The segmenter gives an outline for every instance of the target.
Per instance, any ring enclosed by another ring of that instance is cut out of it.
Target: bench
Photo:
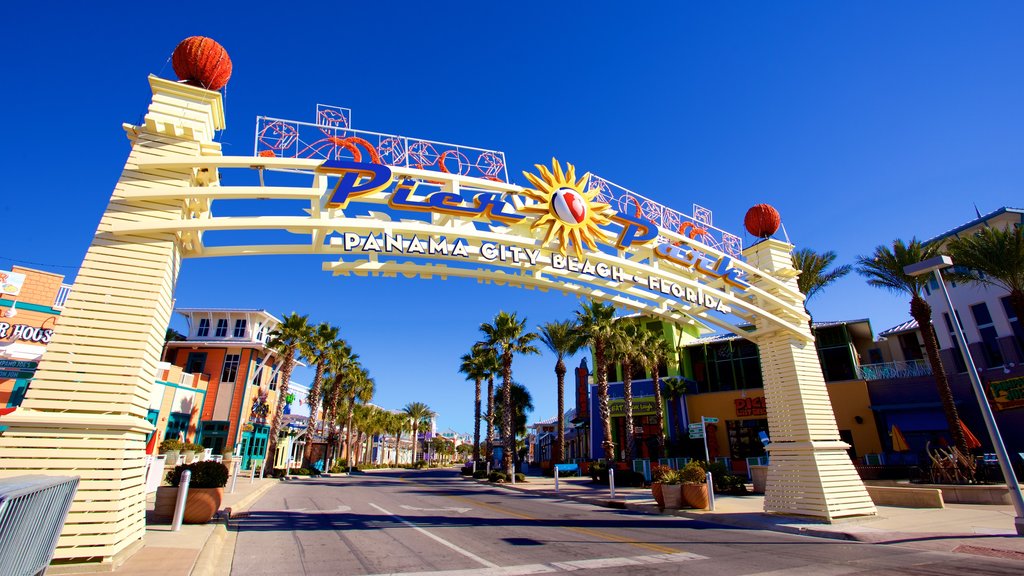
[[[580,469],[578,464],[572,463],[574,464],[558,464],[554,465],[554,468],[560,476],[569,473],[573,473],[579,476]]]

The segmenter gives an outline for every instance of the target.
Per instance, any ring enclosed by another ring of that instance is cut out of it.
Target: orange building
[[[63,306],[71,287],[63,283],[63,275],[13,265],[10,271],[0,270],[0,408],[19,406],[55,328]]]
[[[277,401],[278,355],[267,346],[270,333],[281,322],[265,310],[214,308],[180,308],[175,311],[184,316],[189,325],[186,340],[167,342],[164,359],[187,373],[199,375],[209,383],[200,410],[201,417],[196,441],[218,454],[229,448],[242,459],[243,468],[247,468],[251,459],[264,457],[269,435],[271,412]]]

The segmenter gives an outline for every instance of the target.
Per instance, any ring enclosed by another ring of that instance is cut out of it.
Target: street
[[[234,523],[237,536],[232,572],[237,576],[299,574],[307,575],[420,574],[510,575],[585,571],[593,575],[634,574],[692,574],[780,576],[869,574],[1021,574],[1020,561],[915,550],[901,546],[864,544],[797,536],[767,531],[717,527],[707,523],[676,517],[649,515],[503,490],[463,479],[453,469],[366,473],[348,477],[311,479],[282,483],[258,501],[247,515]]]

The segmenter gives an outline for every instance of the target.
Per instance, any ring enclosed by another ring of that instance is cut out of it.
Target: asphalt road
[[[718,576],[901,575],[1015,575],[1024,574],[1024,564],[1018,561],[915,550],[906,547],[843,542],[755,530],[724,528],[685,518],[648,515],[502,490],[462,479],[453,469],[359,474],[349,477],[286,482],[268,492],[236,525],[237,535],[232,574],[240,576],[404,574],[515,575],[580,571],[588,576],[697,574]]]

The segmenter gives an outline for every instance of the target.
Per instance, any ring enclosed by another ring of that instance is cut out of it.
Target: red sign
[[[765,416],[767,415],[765,399],[762,395],[762,397],[744,398],[736,398],[734,402],[737,417],[744,417]]]

